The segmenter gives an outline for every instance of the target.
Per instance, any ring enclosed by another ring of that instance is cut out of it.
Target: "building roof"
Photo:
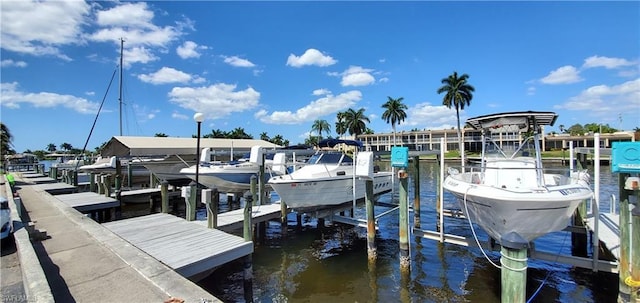
[[[131,156],[155,156],[196,154],[197,138],[157,137],[119,136],[113,136],[102,150],[101,154],[103,157],[116,156],[122,157]],[[200,138],[200,148],[211,148],[215,150],[240,152],[241,151],[250,151],[253,146],[261,146],[265,148],[278,148],[280,146],[264,140],[245,139]]]

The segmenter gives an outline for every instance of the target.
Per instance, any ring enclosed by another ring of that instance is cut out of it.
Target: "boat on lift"
[[[315,209],[334,206],[365,198],[365,180],[354,175],[355,169],[354,160],[348,153],[334,150],[327,150],[322,148],[333,148],[337,145],[342,144],[357,149],[362,148],[362,143],[356,140],[326,139],[317,143],[320,149],[309,159],[307,164],[291,173],[273,177],[267,182],[288,207],[295,209]],[[385,172],[374,169],[373,175],[375,196],[391,191],[393,184],[393,172]]]
[[[482,133],[482,152],[479,166],[463,168],[463,172],[449,167],[448,174],[443,183],[444,189],[456,196],[465,215],[484,230],[496,241],[521,242],[527,243],[545,234],[561,230],[567,227],[571,216],[581,202],[592,198],[593,193],[590,187],[590,177],[586,171],[570,171],[564,168],[558,169],[548,169],[543,167],[541,155],[540,138],[543,126],[552,126],[557,118],[557,114],[550,112],[525,111],[527,112],[511,112],[486,115],[468,119],[466,124]],[[524,136],[522,143],[510,146],[499,140],[505,136]],[[502,239],[506,234],[508,239]]]

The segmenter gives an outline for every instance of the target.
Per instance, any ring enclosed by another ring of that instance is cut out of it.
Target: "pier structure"
[[[2,183],[12,206],[14,230],[14,237],[19,256],[23,283],[28,301],[39,302],[90,302],[98,300],[149,302],[162,302],[172,299],[184,300],[188,302],[221,302],[219,300],[174,270],[118,236],[101,225],[49,193],[37,189],[37,185],[26,181],[18,175],[16,179],[16,195],[13,194],[7,182]]]

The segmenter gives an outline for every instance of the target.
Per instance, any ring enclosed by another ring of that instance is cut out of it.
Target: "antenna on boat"
[[[120,66],[119,87],[119,135],[122,136],[122,102],[123,104],[122,95],[123,71],[123,49],[124,39],[120,38],[121,45],[120,54]]]

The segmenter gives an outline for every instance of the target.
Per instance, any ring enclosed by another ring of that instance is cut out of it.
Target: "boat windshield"
[[[308,163],[311,164],[352,164],[353,161],[351,157],[340,153],[319,153],[314,155],[309,159]]]

